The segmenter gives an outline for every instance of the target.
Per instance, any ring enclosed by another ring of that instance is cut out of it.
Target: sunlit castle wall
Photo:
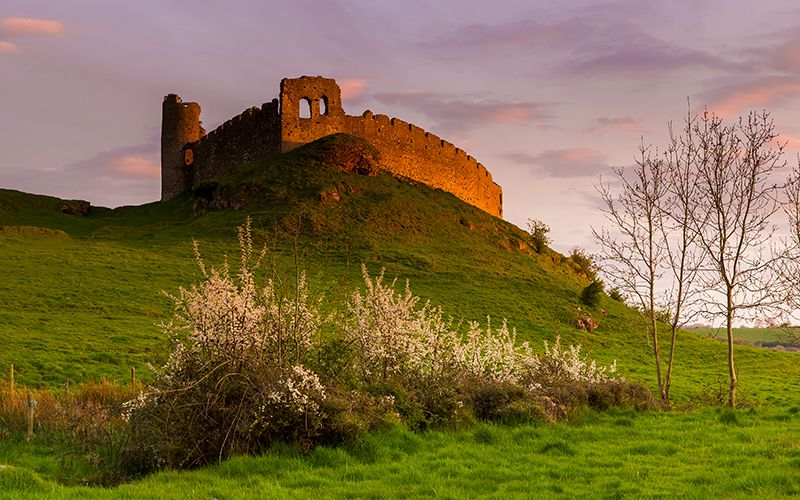
[[[331,134],[345,133],[365,139],[377,149],[381,156],[381,167],[392,174],[441,189],[495,216],[502,217],[502,188],[494,182],[487,169],[464,151],[413,124],[368,111],[359,116],[346,115],[342,107],[340,88],[333,79],[306,76],[298,78],[281,80],[280,99],[245,111],[206,135],[200,125],[200,106],[196,103],[183,103],[173,93],[165,98],[162,119],[162,200],[168,200],[190,189],[196,183],[215,179],[227,169],[281,152],[285,152]],[[301,103],[305,106],[308,116],[301,116]]]
[[[284,79],[281,83],[281,148],[286,151],[333,133],[342,132],[366,139],[381,153],[381,166],[392,174],[420,182],[451,193],[463,200],[495,216],[502,217],[502,188],[494,182],[487,169],[464,151],[415,125],[383,115],[375,115],[368,110],[360,116],[346,115],[341,104],[340,90],[334,79],[307,76],[294,79]],[[300,108],[302,99],[310,110],[308,118],[300,118]]]

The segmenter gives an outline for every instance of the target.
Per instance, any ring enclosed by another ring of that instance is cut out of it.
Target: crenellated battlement
[[[226,170],[234,166],[256,160],[280,152],[280,118],[278,100],[274,100],[259,107],[252,107],[225,122],[195,142],[189,143],[183,146],[185,160],[184,164],[194,170],[193,183],[212,180]]]
[[[199,124],[200,107],[195,103],[183,103],[174,93],[166,97],[162,126],[162,200],[167,200],[191,188],[194,183],[213,179],[229,168],[274,154],[287,151],[334,133],[345,133],[366,139],[381,153],[382,168],[390,173],[444,190],[493,215],[502,216],[502,190],[485,167],[474,158],[451,143],[411,123],[367,110],[360,116],[348,116],[342,108],[340,90],[334,79],[304,76],[296,79],[282,79],[280,89],[280,97],[258,107],[249,108],[205,135]],[[164,189],[164,179],[170,180],[170,189]],[[301,116],[301,108],[306,110],[307,116]],[[198,127],[192,128],[193,119]]]
[[[226,121],[213,130],[209,132],[198,140],[191,144],[192,147],[201,146],[208,142],[213,141],[225,136],[247,133],[254,128],[260,126],[265,122],[272,122],[279,113],[278,104],[278,100],[276,98],[271,102],[262,104],[262,107],[252,107],[247,109],[238,115]]]

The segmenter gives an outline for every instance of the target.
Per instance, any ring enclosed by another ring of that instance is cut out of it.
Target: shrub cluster
[[[254,255],[249,223],[239,229],[241,260],[240,272],[233,276],[227,263],[220,269],[206,269],[195,244],[195,255],[205,280],[189,289],[181,288],[177,296],[170,296],[175,306],[174,319],[163,327],[169,336],[172,349],[166,364],[156,371],[151,388],[129,402],[126,413],[132,435],[132,456],[140,468],[149,469],[162,467],[184,468],[202,465],[233,454],[252,453],[278,440],[287,440],[310,444],[319,434],[323,418],[321,407],[327,393],[316,372],[306,366],[319,345],[317,337],[323,319],[316,304],[311,300],[305,277],[301,275],[289,294],[271,278],[259,287],[254,273],[261,265],[265,253]]]
[[[527,343],[517,343],[516,332],[504,322],[496,327],[488,317],[485,326],[472,321],[463,328],[445,317],[442,310],[413,296],[408,284],[398,293],[396,281],[386,282],[383,273],[373,278],[362,265],[364,289],[352,294],[341,316],[323,316],[302,273],[293,287],[285,288],[267,277],[260,286],[256,275],[265,253],[254,255],[249,222],[239,229],[241,269],[234,275],[226,263],[221,269],[206,268],[195,245],[197,261],[205,280],[171,297],[176,309],[173,320],[164,327],[173,346],[167,363],[156,371],[152,386],[127,403],[124,415],[130,425],[129,465],[140,470],[200,466],[235,454],[256,452],[278,441],[297,442],[306,449],[316,444],[355,440],[374,427],[398,420],[416,430],[477,419],[512,422],[566,418],[579,407],[605,408],[612,406],[654,407],[655,401],[644,387],[613,377],[614,367],[601,367],[583,358],[577,346],[563,347],[558,339],[537,355]]]
[[[528,231],[530,235],[533,248],[537,253],[542,253],[547,246],[551,243],[551,241],[548,235],[551,230],[549,226],[542,221],[535,219],[528,219],[527,223]]]
[[[596,281],[600,270],[595,261],[594,257],[581,248],[574,248],[571,252],[567,260],[572,269],[580,276],[591,281]]]
[[[599,305],[604,289],[604,284],[600,279],[595,279],[581,291],[581,302],[586,305],[591,307],[595,307]]]

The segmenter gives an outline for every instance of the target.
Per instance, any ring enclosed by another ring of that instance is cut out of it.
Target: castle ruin
[[[502,190],[483,165],[452,144],[412,124],[368,111],[359,116],[346,115],[341,104],[340,88],[333,79],[305,76],[281,81],[279,99],[249,109],[206,134],[200,123],[201,107],[195,102],[184,102],[175,94],[168,94],[163,100],[161,145],[162,201],[167,201],[191,189],[196,183],[215,179],[223,172],[238,165],[290,150],[331,134],[344,133],[365,139],[377,149],[381,156],[381,168],[396,176],[419,182],[451,193],[466,202],[498,217],[502,217]],[[308,117],[301,117],[301,103],[305,108]]]

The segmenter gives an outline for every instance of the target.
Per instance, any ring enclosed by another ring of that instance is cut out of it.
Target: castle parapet
[[[280,117],[277,98],[269,103],[265,103],[260,107],[252,107],[225,122],[205,136],[194,142],[185,145],[184,150],[191,150],[194,183],[212,180],[231,167],[263,158],[280,152]]]

